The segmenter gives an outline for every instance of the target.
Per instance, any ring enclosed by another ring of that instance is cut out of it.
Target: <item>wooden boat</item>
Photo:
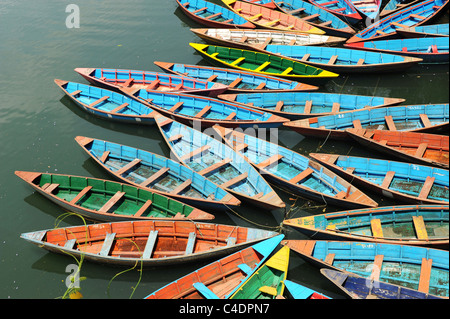
[[[264,52],[280,55],[304,63],[320,68],[334,72],[345,73],[384,72],[392,72],[405,69],[416,65],[422,61],[422,57],[411,57],[399,55],[397,52],[390,52],[396,54],[390,54],[386,51],[379,52],[375,52],[359,50],[354,50],[354,47],[349,45],[348,48],[326,47],[321,47],[299,46],[295,47],[287,45],[274,45],[270,44],[265,47]],[[354,45],[365,43],[360,43],[354,43]]]
[[[308,23],[325,31],[327,34],[335,36],[342,36],[347,38],[356,33],[353,28],[336,16],[328,11],[303,0],[287,0],[285,1],[274,1],[274,2],[280,10],[286,13],[308,21]]]
[[[442,24],[438,24],[419,26],[414,27],[400,28],[395,31],[402,37],[409,38],[432,37],[449,37],[449,25],[447,22]]]
[[[360,144],[368,149],[376,150],[396,157],[405,161],[425,165],[431,165],[449,169],[449,136],[443,135],[420,133],[396,131],[347,129],[347,133]]]
[[[287,58],[281,57],[276,55],[253,51],[195,43],[189,44],[207,60],[214,64],[220,65],[231,68],[263,74],[271,76],[277,76],[294,80],[299,80],[317,83],[322,83],[327,80],[338,77],[338,74],[318,68]]]
[[[278,237],[277,233],[258,229],[227,225],[195,222],[190,221],[142,220],[84,225],[38,231],[20,234],[22,238],[52,252],[68,254],[73,257],[83,256],[86,260],[106,264],[122,266],[132,266],[142,263],[142,267],[161,266],[191,262],[196,262],[229,254],[264,240]]]
[[[363,16],[361,17],[366,17],[372,20],[373,22],[379,15],[380,9],[382,2],[382,0],[350,0],[351,5]]]
[[[300,19],[296,17],[280,11],[274,10],[247,2],[232,0],[221,0],[227,7],[235,12],[245,19],[260,27],[268,29],[280,30],[297,32],[319,34],[324,34],[326,33],[322,30],[309,24],[305,19]]]
[[[225,210],[240,205],[240,201],[235,197],[198,173],[174,160],[143,150],[98,139],[88,138],[90,137],[77,136],[75,140],[99,165],[116,178],[126,183],[147,189],[151,191],[206,210]]]
[[[217,261],[213,262],[166,285],[144,298],[147,299],[227,299],[248,278],[260,267],[278,245],[285,235],[279,235],[255,244],[225,257]]]
[[[232,47],[250,50],[262,50],[269,44],[280,44],[296,46],[311,45],[309,46],[324,45],[334,45],[342,43],[346,40],[345,38],[326,35],[309,34],[263,29],[246,30],[244,29],[207,29],[191,29],[195,34],[206,42],[222,46]]]
[[[281,187],[301,196],[312,199],[319,202],[324,202],[331,205],[349,207],[376,207],[378,204],[364,193],[321,165],[298,153],[291,150],[255,137],[256,133],[253,129],[253,135],[247,134],[217,126],[213,126],[214,130],[220,135],[227,145],[231,147],[253,165],[270,181],[280,185]]]
[[[442,205],[405,205],[403,206],[393,206],[362,209],[309,216],[284,220],[283,225],[289,226],[314,239],[359,241],[424,246],[443,249],[448,249],[449,243],[449,207]]]
[[[365,52],[370,51],[400,55],[418,58],[423,60],[422,63],[449,63],[449,39],[445,37],[426,37],[424,38],[394,39],[372,41],[351,43],[349,44],[345,44],[346,47],[354,49],[364,50]]]
[[[293,299],[331,299],[331,298],[314,290],[290,280],[285,280],[284,282],[286,289],[290,295]]]
[[[101,179],[69,175],[43,173],[37,172],[16,171],[15,174],[30,185],[34,189],[42,195],[66,210],[78,213],[90,219],[105,221],[119,221],[144,219],[148,220],[159,219],[176,219],[209,220],[214,219],[214,216],[198,209],[162,195],[130,185]]]
[[[234,12],[212,2],[201,0],[195,0],[183,2],[179,0],[176,0],[177,4],[186,15],[198,23],[211,27],[230,27],[251,28],[255,28],[255,25]]]
[[[428,166],[392,161],[368,158],[330,154],[309,153],[311,157],[341,176],[347,180],[351,180],[353,184],[366,188],[390,198],[408,203],[419,204],[449,204],[449,171],[444,169]]]
[[[352,299],[444,299],[444,298],[425,293],[412,289],[393,284],[370,280],[367,279],[348,272],[337,271],[324,268],[319,271],[328,279],[344,292],[346,295]]]
[[[270,9],[276,9],[277,7],[275,4],[272,0],[242,0],[243,2],[247,2],[253,4],[258,5],[269,8]]]
[[[141,103],[119,93],[83,84],[55,79],[54,81],[73,102],[86,111],[100,118],[120,122],[136,124],[155,125],[155,120],[153,116],[156,112],[151,108]]]
[[[372,40],[370,41],[391,38],[396,36],[396,30],[400,28],[410,27],[422,25],[437,15],[445,10],[450,0],[426,0],[398,11],[385,17],[359,32],[347,41],[347,43],[351,43]]]
[[[269,112],[292,120],[296,120],[304,118],[328,115],[340,113],[351,112],[360,109],[367,109],[390,106],[399,104],[405,101],[405,99],[368,96],[330,93],[312,92],[279,92],[273,93],[258,93],[248,94],[244,93],[238,94],[222,94],[218,96],[219,98],[263,111]]]
[[[231,148],[223,144],[214,138],[190,127],[174,121],[159,114],[156,120],[159,128],[167,144],[171,149],[174,156],[182,163],[220,186],[239,198],[253,204],[266,209],[275,209],[285,207],[285,204],[277,194],[251,164],[247,162]]]
[[[335,15],[345,22],[346,22],[352,25],[357,23],[361,21],[362,17],[351,3],[347,0],[307,0],[314,5],[327,11]]]
[[[281,243],[286,245],[292,250],[301,255],[303,259],[321,268],[328,268],[333,270],[350,272],[371,280],[396,284],[401,286],[442,297],[449,297],[449,255],[448,251],[436,249],[404,245],[355,242],[302,240],[286,240]]]
[[[195,121],[198,121],[202,127],[209,127],[218,123],[227,127],[252,127],[255,125],[262,128],[275,128],[280,126],[289,120],[273,114],[242,106],[234,103],[203,96],[179,93],[167,93],[142,90],[142,89],[129,96],[138,100],[162,114],[170,117],[186,124],[191,124]]]
[[[184,74],[194,78],[207,79],[210,81],[218,83],[223,83],[228,86],[227,92],[261,92],[296,91],[303,91],[318,90],[319,87],[277,77],[276,77],[233,69],[219,68],[215,67],[173,63],[155,61],[154,63],[161,68],[169,72],[177,74]]]
[[[382,18],[393,13],[412,5],[416,4],[424,0],[414,0],[410,1],[398,0],[390,0],[384,7],[381,11],[379,16]]]
[[[282,296],[284,291],[285,286],[284,282],[287,276],[290,250],[286,245],[279,250],[255,271],[228,299],[274,299],[278,296]]]
[[[184,92],[194,94],[208,95],[213,97],[227,90],[227,86],[220,83],[214,83],[206,81],[173,74],[156,72],[133,70],[98,68],[76,68],[75,71],[88,81],[94,85],[106,87],[113,90],[123,91],[127,93],[132,93],[139,89],[168,92]]]
[[[331,115],[293,121],[282,124],[293,130],[306,136],[313,136],[325,138],[340,139],[346,139],[350,138],[346,130],[347,128],[364,129],[372,129],[396,131],[428,132],[443,131],[448,130],[449,124],[449,104],[431,104],[427,105],[394,106],[379,108],[368,110],[362,110],[336,115]]]

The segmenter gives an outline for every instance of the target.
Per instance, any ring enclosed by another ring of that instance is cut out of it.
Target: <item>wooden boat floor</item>
[[[160,168],[154,168],[140,163],[140,165],[135,166],[133,169],[126,172],[122,176],[131,182],[138,184],[145,183],[146,180],[158,172]],[[182,184],[183,184],[183,180],[178,180],[177,178],[169,174],[163,174],[162,176],[149,184],[144,186],[160,191],[170,193]],[[122,167],[128,164],[130,162],[122,162],[119,160],[109,157],[107,161],[104,163],[107,167],[113,171],[116,171]],[[177,194],[182,195],[189,197],[198,198],[205,198],[205,196],[200,192],[193,187],[189,186],[183,191]]]

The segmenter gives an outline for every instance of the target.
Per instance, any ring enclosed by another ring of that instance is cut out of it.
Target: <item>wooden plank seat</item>
[[[266,47],[273,39],[272,37],[267,37],[263,43],[259,45],[260,50],[261,49],[265,49]]]
[[[361,123],[359,119],[355,119],[357,120],[353,120],[353,123],[352,121],[354,128],[359,129],[363,129]]]
[[[332,21],[330,20],[326,21],[325,21],[318,24],[320,26],[326,27],[331,25],[332,23]]]
[[[217,74],[214,74],[210,76],[207,80],[209,82],[211,82],[215,80],[218,76]]]
[[[282,20],[278,19],[277,19],[270,21],[264,24],[264,26],[271,26],[280,22]]]
[[[310,114],[311,112],[311,110],[313,102],[312,100],[308,100],[305,102],[305,106],[303,112],[305,114]]]
[[[105,163],[110,153],[110,151],[105,151],[100,158],[100,161],[103,163]]]
[[[290,180],[291,183],[296,184],[302,180],[306,178],[311,175],[314,171],[310,168],[309,167],[291,179]]]
[[[401,28],[408,28],[408,26],[403,24],[398,23],[394,21],[395,22],[391,22],[390,24],[396,27]]]
[[[375,219],[371,219],[371,226],[372,236],[380,238],[384,238],[383,233],[381,222],[381,220],[377,218],[373,218]]]
[[[330,265],[332,265],[334,261],[335,255],[335,253],[329,253],[325,258],[324,262]]]
[[[142,216],[145,211],[152,205],[152,201],[151,200],[147,200],[141,207],[134,215],[134,217],[138,217]]]
[[[142,160],[137,158],[125,165],[115,172],[117,175],[121,175],[130,169],[139,164]]]
[[[150,231],[143,254],[142,255],[142,259],[150,259],[152,254],[154,250],[158,235],[158,231]]]
[[[180,158],[182,162],[183,161],[187,161],[193,157],[203,153],[204,152],[205,152],[210,149],[210,145],[205,145],[203,146],[198,148],[189,153],[184,155]]]
[[[335,102],[332,104],[332,108],[331,112],[333,113],[335,113],[339,112],[340,108],[340,103]]]
[[[428,114],[422,113],[424,114],[420,114],[420,118],[422,123],[424,126],[425,127],[431,127],[432,125],[427,115]]]
[[[213,19],[217,17],[220,17],[222,14],[222,12],[218,12],[218,13],[213,14],[206,17],[204,18],[209,19]]]
[[[257,14],[252,16],[248,18],[246,19],[248,20],[252,20],[250,21],[256,20],[262,17],[262,14],[260,13]]]
[[[269,61],[267,61],[265,62],[259,66],[253,71],[257,72],[262,71],[264,69],[268,66],[269,66],[271,62]]]
[[[432,265],[432,259],[430,259],[422,258],[421,270],[420,273],[418,291],[425,293],[429,293],[429,288],[431,275]]]
[[[294,10],[288,11],[289,16],[290,15],[295,15],[304,11],[306,9],[304,8],[299,8]]]
[[[53,191],[57,189],[60,184],[54,183],[47,183],[43,185],[42,188],[44,191],[51,194]]]
[[[118,191],[115,195],[110,198],[98,211],[101,212],[105,213],[106,212],[112,208],[125,194],[125,192]]]
[[[423,157],[428,146],[428,143],[420,143],[415,153],[415,156],[418,157]]]
[[[236,116],[237,114],[235,112],[231,112],[224,120],[233,120]]]
[[[104,257],[109,255],[111,249],[115,239],[116,233],[107,233],[100,252],[99,253],[100,256],[104,256]]]
[[[229,84],[229,87],[232,88],[236,87],[243,79],[241,78],[237,78]]]
[[[313,20],[319,17],[321,15],[317,13],[316,13],[308,16],[302,17],[302,19],[308,21]]]
[[[74,97],[83,91],[79,90],[77,90],[71,93],[69,94]]]
[[[338,3],[340,1],[334,0],[332,1],[320,4],[322,6],[327,6]]]
[[[384,255],[376,255],[374,259],[374,261],[372,271],[369,277],[370,280],[379,281],[380,276],[381,272]]]
[[[241,37],[238,42],[241,43],[245,43],[247,41],[248,37],[244,35],[244,36]]]
[[[148,178],[140,184],[140,186],[145,187],[149,185],[165,174],[167,172],[171,169],[167,167],[163,167]]]
[[[258,168],[263,169],[269,166],[277,163],[283,156],[279,154],[276,154],[256,165]]]
[[[393,171],[388,171],[386,174],[384,179],[381,185],[382,188],[389,188],[390,185],[395,175],[395,172]]]
[[[254,89],[258,90],[262,89],[266,86],[266,82],[260,82],[256,88]]]
[[[191,179],[188,179],[185,181],[177,187],[169,193],[175,195],[180,193],[191,185],[192,181]]]
[[[195,14],[199,13],[208,9],[207,7],[203,7],[201,8],[200,8],[191,12],[194,14]]]
[[[234,150],[237,152],[241,152],[239,151],[244,150],[248,147],[248,144],[241,142],[243,143],[240,143],[234,146]]]
[[[183,106],[184,102],[180,101],[176,103],[169,109],[169,112],[176,112],[177,110]]]
[[[284,102],[281,100],[280,100],[276,103],[275,110],[276,111],[281,111],[284,105]]]
[[[124,103],[111,110],[110,113],[116,113],[125,108],[129,105],[128,103]]]
[[[211,106],[210,105],[206,105],[203,109],[198,112],[194,117],[197,118],[202,118],[211,108]]]
[[[157,79],[153,81],[146,87],[147,92],[149,90],[155,90],[155,88],[159,86],[160,82],[161,81]]]
[[[226,165],[232,161],[233,160],[229,158],[225,158],[225,159],[210,166],[198,172],[199,174],[203,176],[209,173]]]
[[[186,247],[185,253],[186,255],[191,254],[194,252],[195,243],[196,239],[196,233],[194,232],[190,232],[192,233],[189,233],[188,241]]]
[[[418,196],[419,199],[427,199],[435,180],[435,177],[427,176],[427,177],[422,187],[419,195]]]
[[[182,134],[177,134],[172,136],[168,139],[170,143],[171,142],[176,141],[178,140],[184,137],[183,136]]]
[[[293,69],[292,67],[289,67],[285,69],[281,74],[282,75],[286,75],[290,73]]]
[[[423,216],[419,215],[421,216],[412,216],[413,220],[414,227],[416,232],[416,235],[418,239],[422,239],[427,240],[428,238],[428,236],[425,224],[423,218]]]
[[[333,55],[329,60],[327,64],[330,65],[336,64],[334,63],[337,61],[338,55]]]
[[[64,243],[64,248],[69,249],[74,249],[76,242],[76,238],[72,238],[74,239],[67,240],[65,244]]]
[[[364,65],[365,60],[362,58],[360,58],[357,63],[357,64],[355,65],[360,66]]]
[[[385,118],[386,124],[389,130],[392,131],[397,131],[392,115],[388,115],[390,116],[385,116]]]
[[[128,79],[124,82],[120,84],[124,87],[127,87],[131,85],[131,84],[134,80],[134,78],[130,78]]]
[[[421,16],[417,14],[411,14],[408,16],[417,20],[423,20],[427,18],[422,16]]]
[[[85,195],[92,189],[92,186],[88,186],[84,188],[68,203],[72,204],[75,204]]]
[[[248,173],[246,172],[244,173],[239,175],[234,178],[231,179],[220,185],[223,188],[227,188],[232,186],[242,181],[248,177]]]
[[[104,96],[100,98],[96,101],[90,104],[89,103],[89,107],[93,107],[107,100],[108,98],[109,100],[109,96]]]
[[[300,61],[304,62],[308,60],[310,56],[310,53],[306,53],[301,59]]]

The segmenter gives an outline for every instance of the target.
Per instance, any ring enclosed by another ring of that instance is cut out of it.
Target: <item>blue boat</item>
[[[333,299],[329,297],[314,290],[302,285],[290,280],[285,280],[284,282],[286,289],[291,297],[294,299]]]
[[[426,294],[431,294],[441,297],[449,297],[449,252],[445,250],[394,244],[382,244],[355,242],[327,241],[299,240],[286,240],[282,243],[301,255],[304,259],[321,268],[328,268],[338,271],[347,271],[371,280],[394,284],[416,290]]]
[[[414,0],[410,1],[400,0],[389,0],[388,2],[383,8],[380,13],[380,18],[382,18],[393,13],[412,5],[416,4],[419,2],[424,0]]]
[[[356,33],[353,28],[333,14],[322,8],[302,0],[286,0],[284,1],[274,1],[274,2],[280,10],[286,13],[308,21],[311,24],[323,30],[330,35],[342,37],[349,37]]]
[[[444,299],[444,298],[425,293],[397,285],[378,281],[369,280],[351,273],[338,271],[330,269],[323,268],[319,271],[328,279],[344,292],[350,299]]]
[[[274,93],[256,93],[250,94],[246,93],[236,94],[222,94],[217,97],[240,104],[244,106],[255,108],[262,111],[270,112],[291,120],[296,120],[304,118],[350,112],[361,109],[367,109],[397,105],[405,101],[405,99],[356,95],[314,92],[278,92]]]
[[[404,28],[397,29],[397,33],[403,37],[413,38],[426,37],[449,37],[449,23],[444,23],[442,24],[437,24],[420,26]]]
[[[144,298],[146,299],[227,299],[244,284],[272,253],[284,237],[284,235],[278,235],[241,250],[198,269],[166,285]]]
[[[427,132],[448,130],[449,124],[449,104],[410,105],[406,106],[395,106],[379,108],[367,110],[362,110],[335,115],[330,115],[293,121],[282,124],[297,132],[306,136],[312,136],[324,138],[345,139],[349,138],[348,134],[345,130],[348,128],[363,129],[370,129],[400,131]]]
[[[157,124],[166,142],[171,149],[174,156],[182,163],[220,186],[239,198],[258,206],[267,209],[276,209],[285,207],[285,204],[277,194],[251,164],[246,161],[231,148],[225,145],[218,140],[206,134],[161,115],[157,115],[156,120]]]
[[[448,37],[426,37],[422,38],[394,39],[362,42],[358,42],[349,44],[345,44],[345,46],[354,49],[364,50],[364,52],[371,51],[375,52],[395,54],[422,59],[422,63],[449,63],[449,41]]]
[[[316,67],[335,72],[342,73],[384,72],[392,72],[406,69],[413,66],[423,61],[420,57],[412,57],[402,56],[397,52],[374,52],[359,50],[355,50],[359,44],[366,44],[366,42],[360,42],[349,45],[345,45],[350,48],[345,48],[318,46],[295,46],[271,44],[267,45],[264,51],[274,54],[278,54]]]
[[[298,153],[274,143],[270,143],[263,139],[255,138],[256,133],[254,129],[250,134],[245,134],[236,130],[227,129],[216,125],[212,128],[220,135],[227,145],[231,147],[243,157],[248,162],[255,166],[269,180],[292,192],[297,195],[335,206],[352,207],[358,208],[363,207],[375,207],[379,205],[368,196],[323,166]]]
[[[142,89],[129,96],[143,103],[164,115],[172,117],[178,121],[188,124],[198,121],[202,127],[209,127],[218,123],[227,127],[252,127],[255,125],[262,128],[274,128],[278,127],[289,120],[270,113],[264,112],[250,108],[241,106],[235,103],[228,102],[209,97],[189,94],[177,93],[169,93],[150,91]]]
[[[156,124],[153,115],[157,113],[151,108],[122,94],[101,88],[78,83],[55,79],[54,81],[63,91],[68,97],[84,110],[96,116],[104,119],[127,123],[151,125]]]
[[[351,43],[370,40],[377,40],[395,37],[397,29],[402,28],[416,26],[423,24],[445,10],[449,3],[449,0],[426,0],[412,6],[407,7],[395,13],[389,15],[359,32],[347,41],[347,43]]]
[[[428,166],[393,161],[362,157],[348,156],[334,154],[310,153],[311,157],[337,174],[350,181],[355,184],[392,199],[409,203],[418,204],[449,204],[449,170]]]
[[[201,79],[206,79],[212,82],[222,83],[228,86],[228,91],[237,92],[249,92],[302,91],[318,90],[317,86],[302,83],[286,79],[260,74],[233,69],[194,65],[155,61],[154,63],[163,70],[173,73]]]
[[[75,140],[95,161],[109,173],[119,180],[138,187],[147,188],[153,192],[161,194],[178,200],[191,205],[205,209],[220,210],[225,210],[239,205],[240,201],[232,195],[209,180],[185,166],[168,158],[143,150],[138,149],[128,146],[82,136],[77,136]]]
[[[369,19],[371,19],[367,21],[366,19],[366,25],[368,21],[369,22],[373,22],[379,15],[380,9],[382,2],[382,0],[349,0],[349,1],[357,11],[361,14],[363,18],[365,17]]]
[[[180,1],[176,0],[177,4],[185,14],[198,23],[211,27],[228,27],[251,28],[255,28],[255,25],[234,12],[224,7],[208,1],[200,0]]]
[[[361,21],[362,17],[350,2],[350,0],[308,0],[313,4],[318,7],[322,8],[338,17],[342,20],[352,25],[357,23]]]

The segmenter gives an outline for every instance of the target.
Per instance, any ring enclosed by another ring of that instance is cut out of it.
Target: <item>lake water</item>
[[[111,178],[87,156],[74,140],[77,135],[99,138],[144,149],[167,156],[170,152],[156,127],[144,127],[112,123],[95,118],[81,110],[67,98],[53,82],[55,78],[86,83],[73,69],[77,67],[100,67],[160,71],[152,62],[156,60],[191,64],[206,63],[187,43],[200,41],[188,28],[200,27],[182,14],[175,1],[147,0],[68,0],[0,0],[0,131],[1,143],[0,214],[0,298],[57,298],[66,292],[65,280],[70,273],[65,268],[76,262],[72,257],[50,253],[26,242],[18,237],[24,232],[53,228],[57,218],[65,212],[38,194],[13,174],[15,170],[23,170]],[[342,76],[322,86],[319,91],[405,98],[408,104],[449,103],[449,65],[421,65],[401,73]],[[146,269],[141,273],[135,269],[116,276],[123,269],[83,262],[80,275],[88,278],[81,282],[81,293],[87,298],[141,298],[168,283],[208,262],[176,266]],[[383,157],[353,143],[328,141],[303,137],[296,133],[284,129],[279,132],[280,143],[303,154],[318,151],[363,156]],[[236,211],[216,215],[215,222],[271,229],[275,229],[284,218],[284,211],[266,212],[244,205]],[[319,270],[292,253],[288,278],[336,298],[344,297],[320,275]],[[335,207],[327,207],[286,193],[274,187],[287,204],[290,218],[340,210]],[[66,28],[66,5],[75,3],[80,9],[80,28]],[[75,217],[61,221],[60,226],[78,225],[82,222]],[[286,238],[307,238],[292,230],[285,230]],[[394,203],[368,193],[382,205]],[[437,22],[448,22],[448,12]]]

